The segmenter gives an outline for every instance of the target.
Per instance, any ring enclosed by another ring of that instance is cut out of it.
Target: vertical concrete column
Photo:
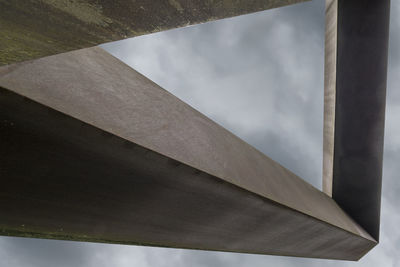
[[[380,207],[381,191],[383,146],[387,67],[390,0],[367,0],[363,1],[349,0],[327,0],[327,21],[325,91],[324,159],[324,192],[331,196],[345,211],[378,241],[379,235]]]
[[[326,13],[325,36],[325,60],[324,83],[324,125],[323,132],[324,136],[323,149],[323,190],[327,195],[332,196],[333,163],[334,137],[335,108],[336,90],[337,45],[337,10],[338,0],[326,0]]]

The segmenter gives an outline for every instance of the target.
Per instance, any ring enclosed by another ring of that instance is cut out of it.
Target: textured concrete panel
[[[325,58],[324,81],[324,115],[323,138],[323,190],[328,196],[332,197],[333,162],[334,140],[335,105],[336,97],[336,79],[337,57],[337,10],[338,0],[327,0],[326,3],[325,44]]]
[[[296,256],[357,260],[377,243],[330,198],[189,106],[99,48],[91,48],[0,68],[0,96],[1,148],[0,231],[3,235],[12,235],[131,244],[137,244]]]
[[[104,43],[141,35],[205,22],[245,14],[302,2],[307,0],[241,0],[237,1],[215,0],[139,0],[135,1],[117,0],[102,0],[98,1],[88,0],[77,1],[73,0],[0,0],[0,65],[8,64],[93,46]]]
[[[336,64],[333,56],[327,55],[325,89],[325,118],[329,118],[324,124],[331,124],[324,128],[324,162],[329,162],[324,167],[324,190],[328,195],[331,191],[333,198],[344,210],[376,239],[379,240],[380,209],[385,108],[389,25],[390,0],[370,0],[364,1],[346,0],[328,1],[332,6],[327,5],[327,24],[331,31],[327,31],[327,50],[333,53],[336,48],[337,52]],[[334,4],[337,9],[337,15],[335,20],[334,13]],[[337,35],[333,34],[335,22]],[[333,157],[333,164],[329,163]]]

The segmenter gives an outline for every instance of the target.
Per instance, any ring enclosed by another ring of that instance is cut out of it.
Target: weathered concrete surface
[[[23,61],[97,45],[103,43],[184,26],[235,16],[301,2],[307,0],[255,0],[251,1],[243,0],[235,1],[227,0],[154,0],[150,1],[144,0],[131,1],[119,0],[102,0],[98,1],[90,0],[0,0],[0,65]]]
[[[192,108],[99,48],[91,48],[0,68],[0,141],[2,166],[0,170],[0,234],[26,236],[116,243],[135,244],[297,256],[357,260],[376,244],[375,240],[342,211],[333,200]]]
[[[331,1],[336,7],[327,5],[327,26],[333,30],[327,32],[326,50],[333,54],[337,53],[336,64],[334,58],[327,54],[325,84],[325,118],[331,118],[325,122],[324,135],[324,162],[329,162],[333,157],[333,164],[324,165],[324,189],[327,194],[331,192],[334,200],[369,233],[377,240],[379,239],[380,209],[383,148],[386,88],[389,24],[390,0],[369,0],[365,1],[345,0]],[[330,12],[338,14],[336,18]],[[332,34],[335,30],[335,23],[337,34]],[[334,150],[330,148],[333,142]]]
[[[338,0],[326,0],[325,39],[325,58],[324,81],[324,115],[323,138],[323,190],[328,196],[332,197],[333,162],[334,148],[334,134],[335,112],[336,90],[336,79],[337,57],[337,8]]]

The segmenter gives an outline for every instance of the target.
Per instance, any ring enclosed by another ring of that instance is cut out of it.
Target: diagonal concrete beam
[[[376,245],[376,241],[346,214],[332,199],[132,69],[99,48],[90,48],[0,68],[0,184],[0,234],[5,235],[186,248],[335,259],[357,260]]]
[[[324,119],[324,151],[323,190],[329,195],[354,219],[377,240],[379,239],[380,211],[383,147],[388,49],[390,0],[368,0],[364,1],[346,0],[328,0],[326,7],[326,43],[325,66],[325,96]]]
[[[250,13],[302,2],[308,0],[241,0],[237,1],[215,0],[139,0],[135,1],[117,0],[101,0],[97,1],[85,0],[76,1],[66,0],[0,0],[0,65],[9,64],[93,46],[104,43],[166,30]]]

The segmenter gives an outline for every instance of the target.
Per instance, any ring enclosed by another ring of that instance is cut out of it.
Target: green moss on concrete
[[[97,31],[98,25],[87,25],[71,15],[55,8],[44,4],[39,5],[29,1],[22,2],[18,0],[7,2],[0,0],[0,8],[2,12],[0,19],[0,65],[8,64],[69,51],[96,45],[100,42],[105,42],[109,39],[105,37],[110,33],[102,33]],[[49,16],[45,14],[51,14],[54,16]]]
[[[71,241],[86,242],[101,243],[110,244],[131,245],[144,246],[163,247],[174,248],[182,248],[182,246],[172,244],[168,245],[163,244],[154,242],[142,242],[134,240],[129,240],[116,237],[109,237],[97,236],[81,234],[77,233],[65,232],[61,230],[56,232],[46,231],[41,230],[32,228],[28,228],[22,225],[18,228],[9,227],[9,226],[0,225],[0,236],[18,237],[31,238],[48,239],[59,240]],[[185,247],[188,249],[203,249],[205,248]]]
[[[43,55],[43,50],[47,50],[48,54],[53,54],[63,52],[68,47],[62,46],[55,46],[53,40],[48,39],[44,36],[34,32],[25,31],[16,27],[14,24],[8,25],[7,21],[0,20],[0,22],[3,26],[5,25],[8,27],[0,27],[0,34],[2,37],[0,44],[0,63],[17,62],[22,60],[26,58],[28,59],[40,57]]]
[[[87,2],[74,0],[41,0],[44,2],[53,7],[69,14],[86,23],[96,24],[100,26],[108,26],[108,24],[112,23],[112,19],[109,18],[103,15],[102,11],[102,7],[100,5],[92,4]]]
[[[209,21],[254,12],[308,0],[256,0],[250,2],[246,0],[192,0],[188,1],[176,0],[154,0],[150,1],[144,0],[129,1],[123,0],[58,0],[0,0],[1,15],[0,20],[0,65],[4,65],[97,45],[104,43],[141,35]]]
[[[176,0],[169,0],[170,5],[174,7],[177,11],[182,13],[183,11],[183,9],[180,3]]]

